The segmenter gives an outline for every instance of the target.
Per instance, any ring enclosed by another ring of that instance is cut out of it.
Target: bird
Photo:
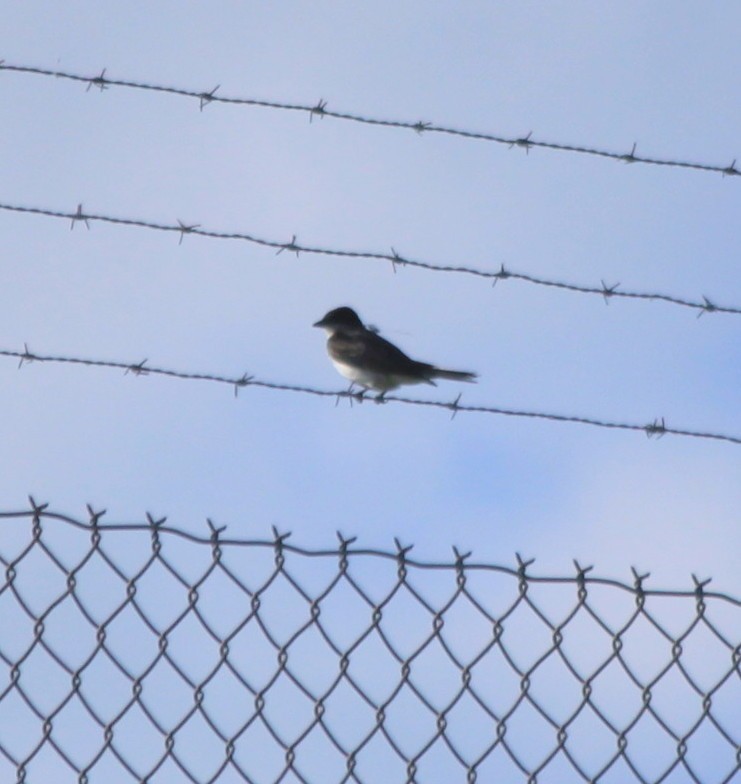
[[[362,387],[361,397],[369,388],[379,392],[376,400],[381,401],[386,393],[403,385],[424,383],[436,386],[435,379],[447,379],[474,383],[478,374],[466,371],[445,370],[430,364],[412,359],[397,347],[363,324],[357,313],[351,307],[343,306],[331,310],[312,326],[324,329],[327,336],[327,351],[332,362],[339,373],[352,381],[350,389],[356,383]]]

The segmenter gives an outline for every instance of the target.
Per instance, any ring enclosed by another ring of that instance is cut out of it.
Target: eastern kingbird
[[[379,391],[379,400],[388,391],[405,384],[425,383],[435,385],[434,379],[439,378],[470,382],[475,382],[476,373],[441,369],[429,364],[413,360],[394,345],[363,325],[355,311],[348,307],[339,307],[329,312],[312,326],[323,328],[328,335],[327,350],[333,364],[340,374],[363,387]]]

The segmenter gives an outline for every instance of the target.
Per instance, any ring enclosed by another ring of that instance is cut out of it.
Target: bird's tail
[[[477,378],[477,374],[472,372],[447,370],[438,368],[434,368],[432,374],[431,374],[433,378],[440,378],[475,383]]]

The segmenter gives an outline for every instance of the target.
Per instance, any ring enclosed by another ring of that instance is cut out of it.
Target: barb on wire
[[[489,142],[524,149],[527,154],[533,147],[600,157],[628,163],[637,163],[719,173],[724,176],[738,176],[741,172],[736,166],[736,158],[727,166],[698,163],[689,161],[636,155],[637,143],[633,144],[629,154],[575,144],[551,142],[532,138],[532,131],[523,137],[512,137],[491,133],[466,130],[420,121],[385,120],[348,112],[334,111],[327,108],[327,101],[323,99],[314,104],[297,104],[249,98],[221,96],[217,95],[218,86],[209,92],[107,77],[105,68],[98,76],[92,77],[70,72],[23,65],[16,65],[0,61],[0,70],[69,80],[85,84],[87,90],[94,86],[102,90],[115,86],[187,97],[198,100],[200,109],[212,102],[306,113],[311,121],[316,116],[388,128],[413,130],[419,134],[434,133],[461,138]]]
[[[117,369],[137,375],[164,376],[177,379],[206,381],[228,385],[236,391],[242,387],[252,386],[278,391],[285,391],[330,398],[338,401],[342,398],[359,402],[366,400],[365,391],[355,392],[351,389],[341,390],[324,390],[308,386],[266,381],[247,374],[236,377],[205,373],[186,372],[150,366],[146,364],[148,360],[133,363],[66,356],[44,355],[32,352],[25,343],[23,351],[0,349],[0,355],[19,359],[21,363],[44,362]],[[741,445],[741,436],[670,427],[665,422],[663,417],[646,424],[639,424],[610,421],[587,417],[528,411],[492,406],[460,404],[460,394],[452,401],[439,401],[385,395],[375,402],[392,403],[442,409],[452,412],[451,419],[461,412],[499,415],[587,425],[608,429],[641,432],[649,436],[672,435],[723,441]]]
[[[517,280],[544,287],[603,297],[606,302],[615,298],[661,302],[684,307],[703,313],[741,314],[741,307],[717,305],[704,296],[697,301],[660,293],[619,290],[619,284],[608,286],[602,281],[599,287],[565,282],[512,271],[501,265],[499,270],[494,271],[462,265],[436,264],[401,256],[392,246],[389,252],[355,251],[304,245],[298,243],[295,233],[289,241],[268,239],[246,232],[226,232],[202,228],[200,224],[186,224],[179,220],[174,223],[165,223],[133,218],[123,218],[103,214],[83,213],[81,205],[73,212],[18,205],[1,202],[0,210],[17,213],[43,216],[71,221],[73,227],[76,221],[83,221],[89,229],[91,221],[129,227],[133,227],[178,234],[180,245],[185,235],[195,235],[211,239],[238,240],[274,249],[279,256],[284,250],[297,255],[303,253],[338,258],[390,262],[394,273],[398,267],[411,267],[428,271],[465,275],[492,281],[492,286],[503,280]]]

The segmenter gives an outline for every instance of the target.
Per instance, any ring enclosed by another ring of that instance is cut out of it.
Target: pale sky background
[[[333,401],[250,388],[235,401],[229,388],[76,368],[33,366],[16,373],[14,360],[3,360],[3,508],[19,507],[29,492],[69,513],[89,502],[117,519],[142,520],[145,509],[198,532],[209,515],[236,535],[264,535],[272,523],[312,545],[333,541],[336,528],[382,547],[396,535],[430,557],[444,557],[454,543],[486,560],[510,562],[517,549],[548,571],[570,571],[572,556],[595,564],[600,573],[626,577],[631,564],[651,570],[658,584],[686,587],[692,569],[737,592],[741,457],[734,445],[478,415],[395,406],[334,406]],[[524,272],[589,284],[609,283],[738,305],[741,295],[737,241],[741,179],[557,153],[367,127],[293,113],[215,105],[198,112],[198,101],[121,89],[86,92],[83,85],[3,72],[2,198],[10,203],[73,210],[80,201],[92,212],[240,231],[347,249],[396,250],[415,258]],[[645,423],[662,416],[673,426],[741,433],[739,318],[663,305],[556,292],[512,281],[492,290],[486,281],[405,269],[393,275],[390,264],[281,254],[249,245],[173,235],[99,225],[71,232],[65,221],[1,213],[4,253],[0,333],[5,347],[160,365],[340,389],[346,386],[325,357],[323,336],[310,325],[334,305],[349,304],[415,357],[479,372],[480,384],[411,390],[438,399],[511,407]],[[44,3],[6,4],[0,48],[6,61],[152,82],[290,102],[326,101],[337,110],[575,143],[660,156],[726,165],[739,153],[741,58],[734,30],[741,13],[736,4],[623,3],[619,10],[586,3],[424,4],[188,4]]]
[[[110,521],[141,522],[148,511],[187,531],[205,533],[208,516],[235,537],[269,537],[272,524],[306,547],[334,547],[338,529],[365,546],[391,549],[396,536],[422,559],[449,560],[454,544],[480,561],[514,564],[515,552],[534,558],[536,573],[572,575],[574,557],[602,576],[631,580],[630,565],[651,573],[652,587],[691,589],[693,572],[720,590],[739,595],[741,450],[734,444],[494,416],[397,405],[361,405],[251,387],[234,398],[230,387],[51,364],[24,366],[5,358],[0,363],[1,438],[0,509],[22,508],[29,493],[60,511],[84,517],[85,503],[107,510]],[[0,202],[71,211],[81,202],[90,212],[231,231],[343,249],[388,251],[435,263],[511,270],[583,284],[622,283],[622,288],[741,305],[738,232],[741,205],[741,177],[610,161],[586,156],[367,126],[293,112],[212,104],[199,111],[198,100],[120,88],[100,91],[67,81],[0,71]],[[477,386],[450,383],[410,391],[433,399],[523,409],[645,424],[664,416],[668,426],[741,434],[741,316],[705,314],[667,304],[599,298],[505,281],[493,288],[484,280],[362,261],[282,253],[246,244],[109,226],[79,224],[1,211],[0,347],[149,364],[182,370],[343,389],[312,323],[333,307],[347,304],[415,358],[480,373]],[[376,0],[372,3],[1,2],[0,55],[7,62],[119,78],[291,103],[326,101],[331,110],[560,142],[647,155],[726,166],[741,155],[741,6],[736,2],[438,2]]]

